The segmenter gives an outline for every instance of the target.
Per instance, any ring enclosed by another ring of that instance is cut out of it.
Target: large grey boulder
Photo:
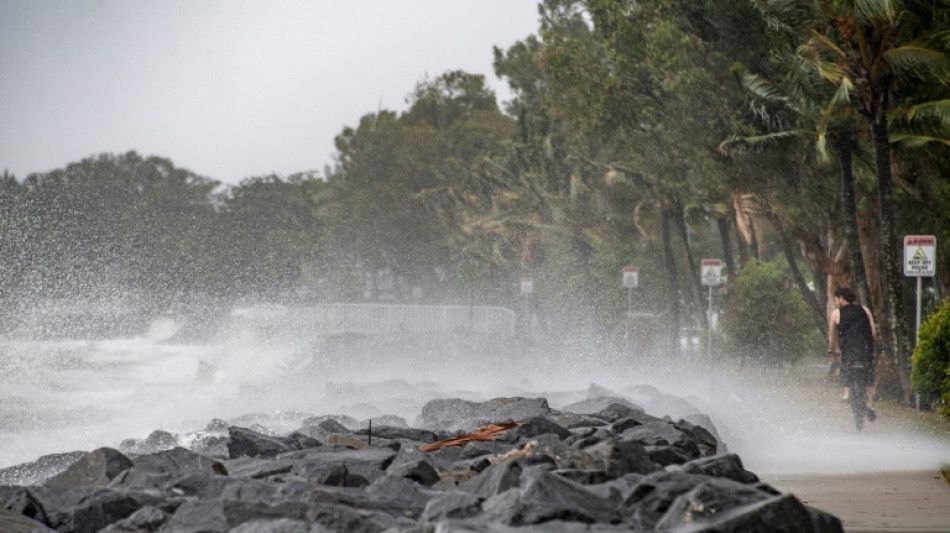
[[[584,487],[540,468],[530,468],[525,470],[520,488],[513,488],[487,500],[483,504],[485,512],[505,524],[515,526],[537,524],[553,520],[563,520],[587,523],[616,523],[620,521],[618,513],[612,503],[584,489]]]
[[[454,490],[436,496],[429,500],[421,516],[422,520],[428,522],[433,522],[451,519],[462,519],[477,516],[482,513],[481,498],[469,492]]]
[[[320,446],[320,441],[296,431],[287,437],[277,437],[268,435],[246,428],[231,426],[229,430],[228,452],[231,459],[245,456],[252,457],[274,457],[282,453]]]
[[[34,461],[20,464],[0,469],[0,486],[9,485],[36,485],[41,484],[50,478],[64,471],[72,464],[89,452],[83,451],[72,451],[74,452],[44,455]]]
[[[106,486],[117,476],[134,465],[131,459],[117,450],[110,448],[104,447],[85,454],[64,471],[47,480],[44,484],[48,486],[65,487],[83,487]]]
[[[696,486],[676,499],[655,526],[655,530],[668,531],[684,530],[713,533],[741,533],[751,531],[766,531],[780,533],[836,533],[842,531],[841,523],[836,518],[815,516],[825,514],[818,511],[811,512],[794,496],[789,494],[773,496],[723,478],[713,478]]]
[[[514,421],[519,422],[535,417],[549,415],[552,411],[545,398],[507,397],[505,398],[495,398],[485,402],[474,402],[456,398],[431,400],[423,406],[418,425],[424,428],[443,428],[451,430],[465,429],[472,430],[487,424]]]
[[[368,485],[384,474],[398,453],[392,449],[373,447],[359,450],[347,449],[335,449],[331,446],[318,448],[285,454],[280,457],[281,462],[289,462],[293,464],[290,473],[302,479],[321,484],[344,486],[362,485],[357,479],[363,478]]]
[[[32,519],[20,514],[0,509],[0,532],[7,533],[54,533],[55,530],[50,529],[41,522]]]

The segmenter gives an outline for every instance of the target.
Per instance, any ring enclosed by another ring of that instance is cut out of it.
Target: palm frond
[[[842,77],[837,89],[831,99],[830,104],[831,107],[847,106],[850,105],[851,100],[850,96],[854,88],[852,81],[846,77]]]
[[[936,120],[937,122],[950,127],[950,99],[933,101],[911,106],[906,110],[905,115],[908,121],[912,121],[924,119]]]
[[[890,138],[891,142],[898,143],[911,148],[918,148],[933,143],[944,144],[942,145],[950,146],[950,138],[921,135],[898,133],[891,133]]]
[[[809,66],[823,78],[835,84],[839,84],[846,75],[844,68],[838,62],[824,60],[816,47],[810,44],[806,44],[799,48],[798,54],[803,63]]]
[[[770,133],[761,135],[747,136],[732,135],[718,145],[717,150],[720,154],[732,157],[738,156],[750,151],[762,149],[767,146],[776,144],[789,139],[798,138],[813,134],[804,130],[790,130],[786,131]]]
[[[786,103],[788,99],[772,82],[758,75],[751,73],[744,69],[740,70],[740,82],[745,90],[760,99],[771,102]]]
[[[905,78],[930,78],[939,80],[943,83],[950,84],[950,55],[940,50],[928,47],[922,41],[890,49],[885,54],[888,63],[897,74]]]
[[[900,13],[904,8],[904,4],[903,0],[857,0],[856,5],[856,16],[862,23],[869,24],[876,22],[892,22],[896,20]]]
[[[796,0],[752,0],[753,6],[758,10],[769,27],[773,29],[789,33],[800,33],[805,29],[813,26],[815,16],[807,2],[803,2]]]

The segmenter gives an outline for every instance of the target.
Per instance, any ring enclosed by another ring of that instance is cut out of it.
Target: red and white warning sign
[[[622,270],[622,286],[625,288],[638,288],[638,268],[634,266],[625,266]]]
[[[721,269],[722,271],[722,261],[718,259],[702,259],[701,264],[701,279],[702,285],[711,286],[719,286],[722,282]]]
[[[904,275],[910,277],[931,277],[935,275],[936,236],[905,236],[904,241]]]
[[[521,278],[520,286],[521,288],[521,293],[524,295],[532,294],[534,286],[533,283],[533,278],[525,276]]]

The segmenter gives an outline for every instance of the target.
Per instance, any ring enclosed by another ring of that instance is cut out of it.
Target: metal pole
[[[922,277],[918,275],[917,279],[916,290],[916,322],[915,345],[919,342],[919,334],[921,322],[921,303],[922,281]]]
[[[707,319],[708,328],[707,349],[707,357],[711,358],[712,327],[712,312],[713,286],[709,284],[708,296],[709,304],[708,302]]]
[[[625,325],[624,348],[625,353],[629,352],[630,323],[631,319],[632,307],[632,287],[627,287],[627,312],[625,318]]]

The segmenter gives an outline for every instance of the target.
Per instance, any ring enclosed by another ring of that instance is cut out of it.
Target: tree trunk
[[[679,286],[671,240],[670,221],[671,214],[665,207],[661,212],[661,226],[662,242],[664,257],[667,268],[669,289],[670,311],[671,317],[667,334],[667,349],[671,355],[681,356],[679,349],[680,309]]]
[[[676,226],[681,236],[686,265],[686,272],[689,280],[693,304],[692,309],[696,310],[705,309],[702,296],[703,292],[698,263],[693,256],[689,242],[688,230],[686,226],[684,215],[684,211],[680,203],[676,201],[674,216],[675,216]],[[703,329],[709,329],[709,319],[705,312],[697,313],[701,317],[700,322]]]
[[[858,213],[858,229],[867,281],[869,287],[870,299],[869,308],[874,312],[874,316],[880,321],[885,315],[882,282],[881,238],[879,220],[877,213]],[[886,328],[881,328],[887,335]]]
[[[746,218],[741,208],[741,194],[733,194],[733,206],[732,215],[736,225],[737,239],[740,262],[743,266],[749,262],[749,254],[748,245],[751,240],[745,222]]]
[[[841,188],[842,222],[846,244],[849,252],[852,276],[852,286],[859,297],[860,302],[867,306],[871,306],[870,292],[865,271],[858,230],[857,207],[855,198],[854,179],[852,165],[852,155],[856,147],[856,143],[853,131],[848,130],[833,137],[832,141],[838,152]]]
[[[718,216],[716,219],[721,239],[723,254],[723,259],[725,263],[727,280],[734,279],[736,268],[734,261],[734,256],[730,237],[729,224],[729,218],[725,216]]]
[[[909,356],[911,351],[902,303],[903,297],[895,222],[895,216],[892,191],[891,160],[888,127],[883,111],[880,117],[870,117],[873,142],[874,146],[881,228],[883,281],[885,310],[887,327],[891,334],[890,344],[903,390],[903,398],[905,403],[909,404],[911,400],[910,368]]]
[[[827,325],[826,314],[814,293],[809,287],[797,264],[792,246],[792,242],[777,216],[769,209],[768,215],[780,237],[782,244],[784,255],[801,294],[807,306],[811,309],[816,325],[823,336],[827,337]]]

